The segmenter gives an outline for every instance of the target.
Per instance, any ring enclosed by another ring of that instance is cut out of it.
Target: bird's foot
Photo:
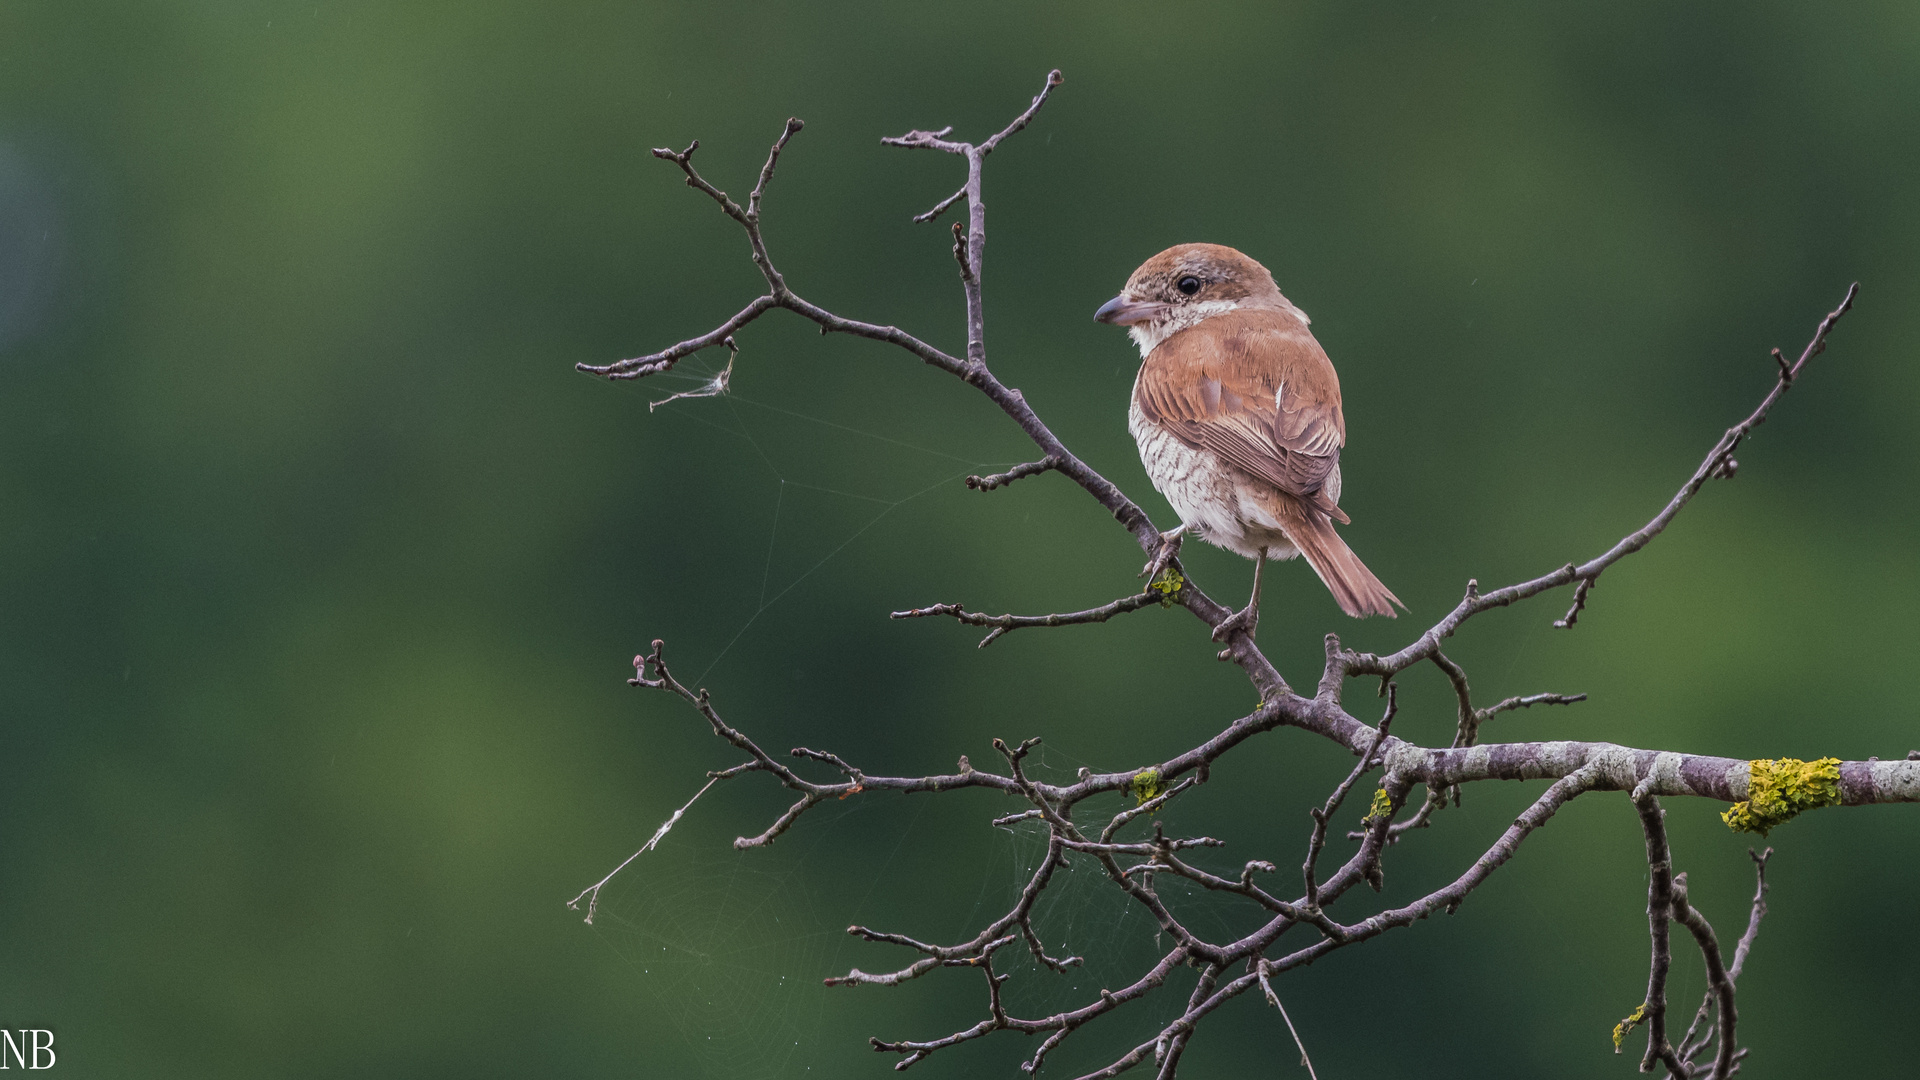
[[[1161,534],[1159,546],[1139,576],[1151,581],[1156,580],[1178,555],[1186,529],[1184,526]]]
[[[1218,643],[1225,643],[1233,632],[1243,629],[1250,640],[1256,632],[1259,615],[1257,604],[1251,604],[1235,613],[1216,626],[1211,633],[1212,640]]]

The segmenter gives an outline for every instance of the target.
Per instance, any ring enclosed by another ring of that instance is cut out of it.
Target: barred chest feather
[[[1209,543],[1254,559],[1264,546],[1270,559],[1291,559],[1300,553],[1287,539],[1267,502],[1273,495],[1241,475],[1210,452],[1191,447],[1145,417],[1136,399],[1129,402],[1129,430],[1135,439],[1147,472],[1155,488],[1168,500],[1184,524]]]

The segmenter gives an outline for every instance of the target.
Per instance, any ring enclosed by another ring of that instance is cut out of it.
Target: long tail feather
[[[1365,565],[1337,533],[1327,516],[1313,508],[1284,497],[1276,501],[1284,504],[1281,516],[1288,537],[1311,565],[1345,613],[1356,618],[1372,615],[1398,616],[1393,606],[1406,607]]]

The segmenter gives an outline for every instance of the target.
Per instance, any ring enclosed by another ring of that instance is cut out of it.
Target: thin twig
[[[1198,783],[1197,777],[1187,777],[1158,795],[1147,799],[1135,807],[1116,814],[1101,833],[1100,842],[1105,844],[1123,826],[1138,817],[1156,813],[1176,796]]]
[[[1061,465],[1058,459],[1048,457],[1037,461],[1014,466],[1006,472],[985,476],[971,475],[965,478],[965,486],[972,490],[989,491],[1003,487],[1020,479],[1056,469]]]
[[[1301,1063],[1309,1073],[1310,1080],[1317,1080],[1317,1074],[1312,1065],[1306,1048],[1283,1005],[1269,982],[1266,961],[1262,960],[1259,965],[1259,983],[1267,999],[1280,1013],[1301,1054]]]
[[[722,342],[731,350],[725,367],[709,381],[694,389],[675,393],[662,400],[649,402],[649,412],[653,412],[659,407],[676,400],[717,396],[726,394],[729,389],[734,363],[738,356],[738,349],[732,338],[728,337]]]
[[[1389,683],[1387,687],[1388,704],[1378,727],[1376,737],[1346,778],[1336,788],[1321,808],[1310,808],[1309,812],[1314,824],[1310,834],[1309,850],[1303,866],[1306,906],[1316,911],[1320,906],[1319,889],[1316,880],[1316,865],[1324,845],[1328,823],[1358,779],[1377,764],[1376,759],[1380,748],[1388,736],[1390,726],[1398,710],[1397,685]]]
[[[958,266],[963,283],[972,283],[975,279],[973,270],[969,263],[963,224],[955,222],[952,227],[953,243],[952,252]]]
[[[1598,573],[1581,577],[1575,591],[1571,605],[1565,616],[1553,623],[1553,627],[1559,629],[1570,629],[1576,625],[1580,613],[1585,609],[1589,594],[1597,583]]]
[[[1773,849],[1769,846],[1764,852],[1756,853],[1750,847],[1749,855],[1756,865],[1756,889],[1751,905],[1749,924],[1737,943],[1734,958],[1728,969],[1729,982],[1737,982],[1741,974],[1750,951],[1757,937],[1761,922],[1767,913],[1766,897],[1768,890],[1766,871],[1768,863],[1773,854]]]
[[[1649,871],[1648,915],[1651,953],[1647,993],[1643,1005],[1648,1043],[1639,1071],[1650,1072],[1657,1062],[1664,1062],[1671,1072],[1684,1076],[1684,1067],[1667,1037],[1667,981],[1671,965],[1670,924],[1674,915],[1672,860],[1664,823],[1664,812],[1655,797],[1637,788],[1633,796],[1643,825]]]
[[[964,186],[938,204],[930,210],[912,218],[914,223],[926,223],[934,220],[957,203],[966,197],[967,191]]]
[[[1758,933],[1761,921],[1767,913],[1766,897],[1768,889],[1765,873],[1768,861],[1774,853],[1770,846],[1762,853],[1748,852],[1756,865],[1756,889],[1752,902],[1748,926],[1737,944],[1732,964],[1728,968],[1727,975],[1729,983],[1736,983]],[[1709,987],[1681,1043],[1679,1055],[1683,1062],[1692,1062],[1712,1040],[1714,1026],[1706,1023],[1716,998],[1716,988]],[[1686,1073],[1670,1069],[1670,1076],[1685,1078]],[[1704,1023],[1706,1027],[1696,1042],[1696,1034]]]
[[[1475,729],[1488,718],[1503,712],[1531,707],[1535,705],[1568,705],[1585,701],[1589,695],[1583,693],[1568,695],[1553,693],[1541,693],[1532,695],[1509,697],[1494,705],[1475,712]]]
[[[1032,616],[1006,614],[994,615],[966,611],[961,604],[941,604],[890,613],[892,620],[946,616],[966,625],[993,628],[978,644],[981,649],[1014,629],[1103,623],[1116,615],[1128,613],[1162,602],[1164,598],[1160,593],[1148,591],[1119,599],[1098,607],[1077,612]]]
[[[1675,875],[1671,889],[1671,899],[1674,918],[1685,926],[1694,937],[1705,962],[1709,983],[1715,999],[1719,1048],[1713,1064],[1712,1080],[1726,1080],[1731,1076],[1737,1045],[1735,1031],[1737,1018],[1734,994],[1734,985],[1725,968],[1714,931],[1704,915],[1689,904],[1686,874]]]

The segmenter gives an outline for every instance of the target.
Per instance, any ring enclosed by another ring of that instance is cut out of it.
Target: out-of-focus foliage
[[[626,659],[653,639],[765,745],[832,747],[871,772],[928,771],[1039,734],[1038,770],[1138,768],[1194,743],[1255,703],[1186,612],[1151,608],[1103,626],[1020,633],[978,652],[973,629],[883,617],[934,600],[1029,613],[1095,605],[1136,588],[1141,554],[1093,503],[1048,475],[982,496],[959,478],[1032,452],[975,393],[897,354],[775,316],[743,333],[729,396],[644,405],[698,380],[606,386],[572,372],[708,329],[758,286],[739,231],[647,149],[699,140],[706,175],[741,195],[788,114],[806,119],[766,203],[768,242],[804,296],[962,347],[948,235],[907,221],[958,185],[956,162],[878,145],[910,127],[997,128],[1060,66],[1068,81],[1037,122],[989,162],[991,360],[1079,452],[1171,524],[1123,427],[1132,346],[1089,315],[1145,256],[1179,240],[1229,242],[1268,264],[1341,368],[1347,403],[1346,536],[1413,613],[1354,624],[1297,564],[1270,572],[1260,637],[1291,679],[1311,684],[1328,629],[1369,650],[1401,645],[1461,594],[1590,555],[1649,516],[1774,377],[1768,347],[1795,348],[1856,277],[1861,304],[1758,437],[1665,536],[1602,580],[1576,631],[1548,630],[1563,596],[1477,620],[1456,645],[1480,695],[1587,691],[1585,705],[1499,716],[1483,738],[1584,737],[1741,757],[1898,757],[1918,745],[1910,674],[1919,606],[1920,11],[1911,4],[905,4],[193,2],[73,4],[20,0],[0,8],[0,1027],[54,1027],[65,1076],[881,1076],[865,1036],[933,1037],[973,1021],[985,998],[972,972],[940,972],[898,991],[824,991],[820,977],[907,959],[840,933],[849,922],[956,940],[1005,899],[1035,844],[984,824],[1015,806],[980,795],[849,800],[811,816],[769,852],[731,852],[783,803],[758,777],[721,784],[609,888],[593,928],[561,903],[634,850],[729,754],[681,704],[624,687]],[[1457,913],[1288,976],[1277,984],[1323,1075],[1625,1076],[1608,1032],[1645,995],[1644,859],[1632,807],[1607,795],[1576,802]],[[1920,812],[1892,807],[1822,811],[1775,830],[1773,913],[1742,983],[1742,1030],[1765,1074],[1898,1075],[1914,1060]],[[1309,818],[1351,759],[1285,731],[1245,746],[1157,820],[1230,840],[1222,859],[1298,865]],[[1090,958],[1067,977],[1019,969],[1008,1002],[1032,1014],[1119,984],[1155,947],[1152,925],[1088,885],[1041,912],[1049,944]],[[1475,790],[1388,862],[1387,899],[1410,897],[1463,868],[1533,789]],[[1744,921],[1751,864],[1713,805],[1670,806],[1677,862],[1727,941]],[[1187,1061],[1197,1077],[1285,1069],[1293,1050],[1253,994],[1203,1031]],[[1397,735],[1444,742],[1455,721],[1438,672],[1405,679]],[[935,1057],[916,1076],[1007,1075],[1030,1044],[1011,1037]],[[1087,1030],[1049,1066],[1064,1076],[1129,1042],[1150,1008]],[[1189,543],[1186,569],[1216,597],[1243,595],[1250,565]],[[1702,989],[1696,958],[1680,956],[1675,1002]]]

